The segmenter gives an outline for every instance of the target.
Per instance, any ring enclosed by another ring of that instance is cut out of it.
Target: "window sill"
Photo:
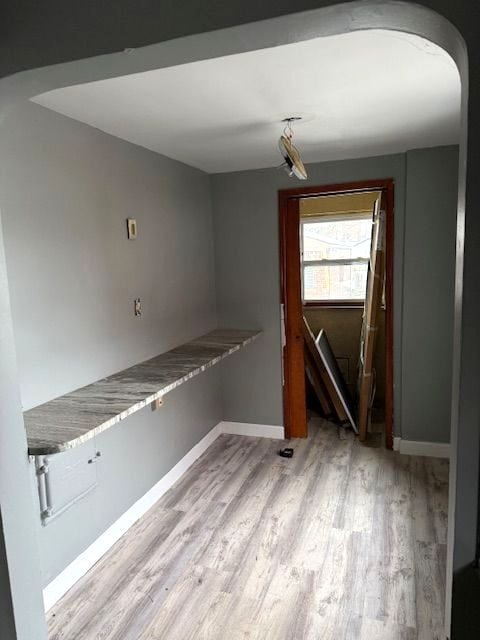
[[[303,306],[309,308],[357,308],[364,309],[364,300],[326,300],[324,301],[308,301],[303,303]]]

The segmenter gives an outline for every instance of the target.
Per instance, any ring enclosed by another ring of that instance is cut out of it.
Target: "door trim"
[[[280,272],[281,302],[283,308],[285,343],[282,349],[284,425],[286,438],[300,437],[304,439],[308,435],[305,391],[304,362],[302,331],[302,319],[303,311],[301,298],[299,226],[300,222],[299,203],[301,198],[349,193],[357,191],[381,191],[385,204],[386,225],[385,230],[386,269],[385,278],[385,440],[387,449],[393,449],[394,406],[393,387],[393,284],[394,262],[394,180],[389,178],[282,190],[278,192],[279,200]]]

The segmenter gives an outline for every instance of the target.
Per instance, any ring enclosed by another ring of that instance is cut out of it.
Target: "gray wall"
[[[13,638],[15,634],[15,621],[13,608],[12,595],[10,589],[10,580],[7,562],[7,558],[2,520],[0,515],[0,638]]]
[[[309,184],[316,185],[367,179],[393,177],[395,181],[394,314],[395,433],[416,440],[448,441],[453,329],[453,284],[455,240],[456,147],[442,147],[425,151],[356,160],[308,165]],[[240,354],[238,363],[223,363],[224,376],[222,380],[225,420],[272,424],[283,424],[281,391],[278,210],[278,189],[296,186],[281,170],[274,169],[212,175],[215,234],[218,314],[220,323],[226,326],[245,325],[263,327],[265,334],[256,349]],[[420,294],[423,300],[425,323],[419,325],[415,302]],[[434,227],[436,245],[429,249],[423,246],[430,227]],[[424,249],[430,263],[429,269],[416,272],[414,266],[423,260]],[[403,275],[405,222],[410,230],[405,245],[405,256],[410,265]],[[438,287],[429,286],[437,274],[442,282],[442,297],[438,297]],[[414,226],[417,218],[421,219],[422,236],[416,236]],[[408,429],[400,434],[404,413],[408,418]],[[438,186],[439,192],[431,200],[422,189],[434,194]],[[402,369],[409,382],[402,388]],[[423,348],[418,350],[418,341],[423,337]],[[406,167],[411,158],[411,172]],[[402,362],[404,353],[409,361]],[[406,291],[408,306],[404,306]],[[428,317],[431,309],[436,315]]]
[[[0,159],[0,204],[3,216],[7,262],[23,407],[29,408],[178,345],[215,327],[216,323],[212,221],[209,177],[204,173],[122,141],[33,104],[25,104],[7,116]],[[172,467],[221,419],[221,401],[217,367],[169,394],[163,409],[153,413],[148,407],[96,439],[95,446],[102,451],[98,488],[43,529],[40,525],[37,506],[33,520],[40,539],[43,583],[47,584]],[[137,217],[138,240],[127,241],[125,217]],[[133,299],[138,296],[143,300],[143,315],[137,319],[133,313]]]
[[[105,134],[29,102],[8,115],[5,121],[0,160],[0,186],[8,273],[23,407],[27,409],[166,350],[212,329],[216,323],[212,226],[209,177],[204,173]],[[126,217],[136,217],[139,237],[134,241],[126,240]],[[143,316],[134,317],[133,301],[138,296],[143,302]]]
[[[30,0],[16,0],[4,3],[3,18],[7,26],[0,42],[0,75],[8,75],[21,70],[123,50],[127,47],[138,47],[173,39],[184,35],[207,32],[212,30],[336,4],[335,0],[297,0],[294,4],[289,0],[268,0],[261,2],[250,0],[231,0],[227,3],[209,2],[202,0],[184,0],[177,14],[171,6],[167,12],[163,3],[146,2],[131,12],[130,0],[116,2],[114,8],[109,1],[85,0],[81,3],[71,3],[66,12],[63,0],[49,0],[41,12],[36,11],[36,4]],[[473,0],[452,4],[451,0],[421,0],[419,4],[432,8],[448,18],[468,35],[476,35],[476,22],[472,12],[478,12],[478,5]]]
[[[0,528],[0,624],[0,640],[43,640],[46,636],[46,628],[41,591],[41,578],[38,542],[36,534],[36,521],[30,480],[25,431],[20,410],[20,401],[11,316],[5,261],[3,232],[0,220]]]
[[[453,334],[453,310],[455,275],[455,252],[458,152],[455,146],[407,152],[406,227],[405,225],[402,367],[402,437],[412,440],[449,442],[450,436]]]

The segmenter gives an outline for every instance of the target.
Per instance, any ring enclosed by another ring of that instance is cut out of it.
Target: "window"
[[[303,298],[305,302],[351,301],[363,301],[365,297],[368,265],[370,253],[372,222],[372,215],[366,216],[340,214],[333,216],[323,216],[301,220],[302,274]]]

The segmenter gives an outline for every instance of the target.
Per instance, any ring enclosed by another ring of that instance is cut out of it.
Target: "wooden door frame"
[[[387,448],[393,449],[394,400],[393,395],[393,283],[394,261],[394,179],[388,178],[282,190],[279,191],[279,218],[281,291],[283,344],[282,349],[284,424],[286,438],[299,437],[305,438],[308,433],[305,388],[304,358],[302,330],[302,320],[303,312],[301,296],[300,246],[300,222],[299,203],[301,198],[349,193],[360,191],[381,191],[385,207],[385,248],[386,254],[385,297],[385,436]]]

